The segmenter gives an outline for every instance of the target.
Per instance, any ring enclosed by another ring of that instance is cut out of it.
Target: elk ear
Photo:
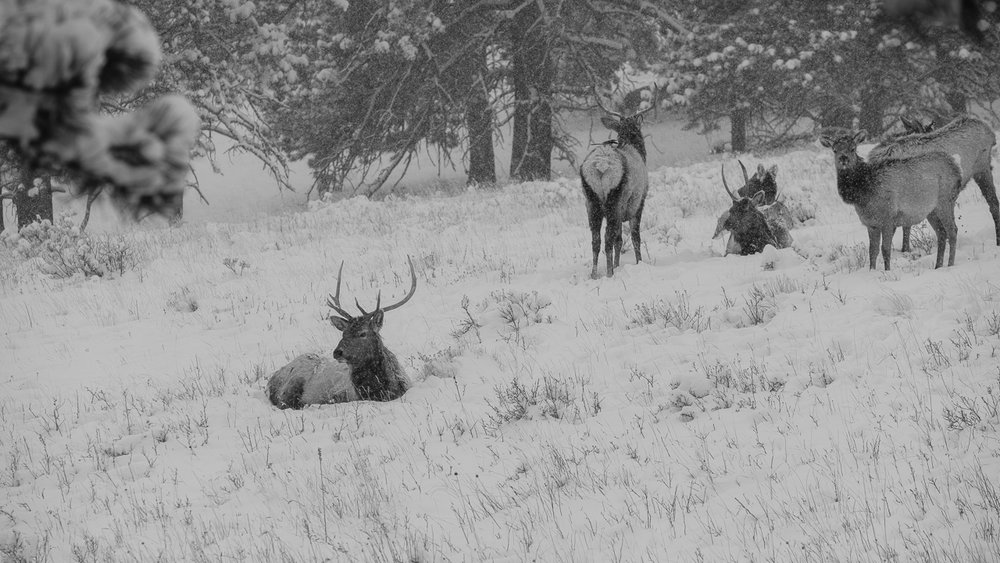
[[[863,129],[854,133],[852,140],[855,144],[855,145],[860,144],[866,140],[867,136],[867,131]]]
[[[618,132],[620,124],[619,120],[613,118],[611,117],[605,116],[601,118],[601,123],[607,128],[614,131]]]
[[[330,320],[331,324],[340,331],[343,332],[347,329],[349,325],[349,321],[340,317],[332,316],[331,315]]]
[[[378,330],[382,329],[384,318],[384,312],[380,309],[378,309],[371,314],[371,322],[375,329]]]
[[[758,164],[758,166],[757,171],[755,175],[758,175],[762,177],[766,174],[766,170],[762,164]]]
[[[768,173],[775,179],[778,171],[778,166],[779,165],[775,164],[768,169]]]
[[[826,134],[820,135],[820,141],[821,145],[827,148],[832,148],[834,144],[834,139]]]
[[[752,196],[752,200],[755,206],[759,207],[763,205],[766,197],[764,191],[760,190]]]

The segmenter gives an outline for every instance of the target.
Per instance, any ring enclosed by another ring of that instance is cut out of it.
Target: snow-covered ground
[[[779,165],[779,185],[807,223],[793,231],[795,248],[747,257],[722,257],[723,241],[709,239],[728,198],[721,188],[718,161],[654,168],[643,226],[644,262],[636,265],[629,247],[614,278],[590,280],[590,238],[578,181],[571,178],[478,191],[339,202],[254,214],[248,205],[237,220],[188,214],[188,222],[175,230],[145,225],[120,231],[145,256],[139,267],[115,278],[54,280],[0,253],[0,559],[54,561],[309,561],[997,561],[1000,556],[1000,257],[986,205],[974,185],[960,197],[958,259],[955,267],[933,270],[933,232],[923,226],[913,255],[895,252],[892,272],[867,270],[867,236],[852,210],[836,198],[831,152],[817,148],[743,161]],[[324,318],[339,263],[344,260],[344,303],[396,299],[408,290],[406,256],[416,264],[419,288],[409,304],[388,314],[382,336],[416,382],[403,399],[392,403],[354,403],[281,411],[269,404],[262,390],[270,373],[301,352],[331,352],[340,335]],[[735,181],[739,166],[726,157],[726,170]],[[201,178],[211,198],[215,177]]]

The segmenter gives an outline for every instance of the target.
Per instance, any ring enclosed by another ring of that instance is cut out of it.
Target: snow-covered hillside
[[[725,203],[717,162],[654,169],[643,223],[644,262],[636,265],[629,247],[614,278],[590,280],[590,238],[578,181],[570,179],[446,195],[344,201],[233,222],[192,222],[175,229],[131,228],[117,234],[142,253],[138,267],[110,279],[51,279],[3,250],[0,261],[0,558],[51,561],[221,560],[448,561],[996,561],[1000,550],[1000,257],[986,205],[974,185],[960,197],[957,266],[933,271],[933,232],[918,228],[914,255],[895,253],[892,272],[867,270],[867,236],[852,210],[837,199],[830,153],[816,148],[761,160],[779,166],[779,185],[807,221],[793,232],[796,247],[749,257],[721,256],[723,240],[709,240]],[[278,411],[262,392],[269,373],[303,351],[331,352],[340,335],[324,318],[339,263],[344,260],[344,302],[399,298],[408,287],[407,256],[416,264],[419,285],[412,301],[387,315],[383,336],[416,383],[401,401],[390,403],[354,403]],[[739,167],[727,158],[726,171],[736,179]]]

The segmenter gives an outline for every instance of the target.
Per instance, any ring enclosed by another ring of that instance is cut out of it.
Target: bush
[[[16,233],[6,236],[2,241],[18,258],[35,261],[41,272],[59,278],[69,278],[79,273],[85,276],[102,276],[110,274],[122,275],[126,272],[135,269],[141,262],[141,254],[130,240],[121,235],[107,235],[95,237],[79,232],[69,215],[61,215],[54,223],[45,221],[29,224]]]

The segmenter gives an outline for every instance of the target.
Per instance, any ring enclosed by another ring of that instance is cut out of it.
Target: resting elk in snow
[[[410,382],[394,354],[385,347],[379,333],[383,325],[384,314],[405,304],[415,293],[417,282],[412,260],[408,258],[411,277],[411,287],[407,295],[398,303],[382,307],[379,294],[374,311],[368,313],[355,301],[362,314],[354,317],[343,309],[340,302],[342,263],[338,272],[336,294],[328,298],[328,306],[341,316],[330,316],[330,322],[343,334],[333,353],[334,360],[312,353],[300,355],[272,375],[268,383],[268,397],[276,407],[299,409],[308,404],[325,404],[358,400],[391,401],[403,395],[410,386]]]
[[[777,167],[775,164],[766,170],[762,164],[758,164],[757,170],[754,175],[748,178],[746,168],[741,160],[737,160],[742,170],[745,182],[744,186],[738,189],[736,194],[743,198],[752,198],[756,196],[758,192],[763,192],[763,205],[769,205],[776,202],[778,190],[776,181]]]
[[[640,221],[648,189],[648,174],[646,166],[646,149],[641,129],[642,117],[651,107],[627,117],[608,109],[601,103],[599,95],[595,92],[598,106],[608,115],[601,118],[602,125],[617,133],[617,139],[605,142],[589,153],[580,168],[581,181],[586,200],[589,224],[592,235],[593,264],[591,278],[598,278],[598,261],[601,245],[601,225],[606,222],[604,240],[607,276],[613,276],[614,268],[619,266],[623,241],[622,224],[626,221],[630,223],[631,236],[637,263],[641,261]]]
[[[787,207],[777,199],[776,184],[771,205],[765,205],[766,197],[764,189],[759,189],[751,195],[742,195],[738,197],[730,189],[726,180],[723,166],[722,173],[723,186],[733,202],[731,207],[720,217],[713,238],[718,238],[726,229],[732,233],[726,248],[726,254],[750,255],[760,252],[769,244],[779,249],[791,246],[792,240],[789,230],[792,223]],[[741,191],[752,185],[747,175],[746,168],[740,163],[746,183]]]
[[[986,123],[972,116],[961,115],[939,129],[930,129],[927,125],[904,121],[904,125],[908,130],[920,128],[926,132],[904,135],[889,142],[883,143],[872,149],[868,156],[870,162],[881,160],[907,157],[932,152],[943,152],[949,155],[958,155],[962,186],[966,186],[971,178],[975,181],[987,202],[995,227],[996,244],[1000,247],[1000,204],[993,179],[991,161],[993,148],[996,143],[996,135]],[[904,227],[903,232],[902,251],[910,250],[910,227]]]
[[[937,254],[935,268],[942,267],[946,242],[950,245],[949,266],[954,265],[957,236],[954,208],[961,186],[962,174],[954,158],[943,152],[932,152],[901,158],[891,158],[867,162],[857,155],[856,146],[865,140],[866,132],[862,131],[835,134],[825,133],[820,137],[821,145],[833,149],[838,192],[844,202],[853,206],[861,221],[868,229],[870,269],[875,269],[880,246],[886,271],[890,269],[891,240],[896,227],[913,225],[927,218],[937,236]]]

